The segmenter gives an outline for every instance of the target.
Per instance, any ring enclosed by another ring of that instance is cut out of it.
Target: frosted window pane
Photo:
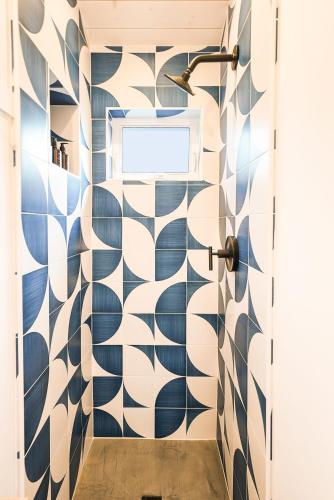
[[[122,134],[122,171],[125,173],[188,173],[189,169],[189,155],[190,129],[186,127],[123,127]]]

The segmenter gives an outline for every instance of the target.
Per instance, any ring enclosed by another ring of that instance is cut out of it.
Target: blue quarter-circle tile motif
[[[70,231],[68,245],[68,257],[71,257],[80,253],[82,249],[82,244],[81,223],[80,219],[79,217],[75,219],[75,220]]]
[[[154,352],[155,354],[154,346],[150,345],[133,345],[131,346],[137,349],[146,355],[146,356],[150,361],[151,362],[153,369],[155,364]]]
[[[186,250],[155,250],[155,279],[158,281],[167,279],[171,277],[177,273],[181,268],[185,260],[186,254]]]
[[[156,313],[186,313],[186,283],[177,283],[167,288],[160,296],[157,302],[156,309]]]
[[[161,68],[158,75],[157,80],[157,85],[166,86],[173,86],[174,84],[164,76],[166,74],[177,75],[181,74],[188,65],[188,53],[181,53],[183,54],[178,54],[174,56],[167,60]]]
[[[64,481],[65,477],[65,475],[59,482],[55,482],[51,476],[51,498],[53,499],[57,498],[58,495]],[[41,500],[47,497],[47,489],[46,492],[45,491],[44,496],[41,497]]]
[[[80,273],[80,264],[81,262],[80,255],[76,255],[68,259],[67,270],[67,274],[68,284],[67,288],[68,296],[69,298],[73,293],[77,284]]]
[[[22,225],[25,241],[31,255],[39,264],[44,265],[48,265],[48,226],[47,215],[29,214],[22,214]]]
[[[238,215],[241,211],[244,205],[246,198],[249,181],[249,169],[247,166],[237,171],[236,178],[236,214]]]
[[[117,421],[113,416],[106,412],[98,409],[94,409],[94,437],[122,437],[122,431],[121,427]]]
[[[93,262],[93,280],[96,281],[103,279],[112,274],[118,266],[121,260],[122,254],[122,250],[92,250]]]
[[[248,351],[248,318],[247,314],[241,313],[237,319],[235,330],[235,342],[236,346],[247,363]]]
[[[239,434],[243,452],[246,457],[247,455],[247,415],[246,411],[238,394],[235,390],[235,408],[236,418]]]
[[[65,68],[65,41],[57,27],[54,21],[52,21],[52,23],[55,29],[59,43],[61,51],[64,66]]]
[[[98,85],[110,79],[116,73],[119,68],[122,58],[122,53],[93,53],[91,61],[92,65],[92,71],[91,69],[92,77],[92,85]]]
[[[219,104],[219,86],[204,86],[198,85],[200,86],[196,86],[196,87],[201,89],[209,94],[215,101],[218,106]]]
[[[105,120],[105,116],[106,108],[113,107],[119,107],[119,103],[115,97],[111,93],[107,91],[102,88],[93,86],[92,89],[91,102],[92,100],[92,119],[101,119]]]
[[[69,339],[68,346],[68,351],[69,359],[71,363],[73,366],[77,366],[80,364],[81,360],[81,328],[79,328],[73,336]]]
[[[182,424],[184,420],[186,411],[185,409],[163,409],[157,408],[159,409],[155,409],[155,438],[163,438],[169,436],[178,430]]]
[[[47,213],[47,198],[45,186],[42,177],[42,169],[45,168],[45,164],[44,164],[24,151],[23,150],[21,156],[22,166],[21,189],[21,206],[22,212],[45,214]]]
[[[248,278],[248,266],[240,262],[239,263],[237,271],[236,269],[235,280],[235,298],[236,302],[241,302],[241,301],[245,294],[247,288]]]
[[[93,312],[104,313],[122,313],[122,305],[120,300],[116,293],[111,289],[105,285],[98,283],[93,283]]]
[[[192,201],[196,196],[196,195],[204,189],[210,186],[209,182],[203,181],[197,181],[193,183],[194,182],[189,181],[188,184],[188,207],[189,207]]]
[[[40,333],[34,332],[30,332],[23,337],[23,348],[24,370],[24,392],[26,393],[48,366],[49,360],[49,355],[48,346],[44,338]],[[32,363],[32,358],[35,361]]]
[[[50,465],[50,419],[48,418],[41,430],[35,439],[27,454],[25,458],[25,467],[27,476],[30,481],[34,482],[39,480],[43,475],[46,471]]]
[[[170,381],[161,388],[157,396],[155,404],[156,408],[186,408],[186,382],[185,377],[181,378],[177,378]]]
[[[187,376],[198,377],[207,377],[207,375],[194,366],[189,357],[187,353],[186,366]]]
[[[47,498],[49,489],[50,473],[50,469],[48,468],[46,472],[34,497],[34,500],[43,500]]]
[[[233,463],[233,468],[234,472],[233,477],[233,484],[234,498],[237,500],[241,500],[247,498],[246,484],[247,478],[247,464],[244,456],[241,450],[237,449],[234,454]]]
[[[149,101],[152,106],[155,106],[155,87],[151,86],[134,86],[130,87],[142,93]]]
[[[40,106],[29,96],[25,92],[21,90],[20,96],[21,100],[21,149],[33,155],[42,160],[47,161],[48,155],[47,141],[48,119],[46,111]]]
[[[99,186],[94,186],[93,189],[93,212],[92,210],[93,217],[122,217],[122,212],[121,207],[117,199],[112,193],[105,189]]]
[[[77,448],[79,443],[81,444],[82,427],[82,403],[80,402],[76,410],[72,430],[70,446],[70,458],[72,458],[76,449]]]
[[[196,239],[193,235],[188,226],[187,231],[187,247],[192,250],[195,249],[207,249],[207,247],[206,247],[196,240]]]
[[[46,290],[48,278],[48,268],[44,267],[40,269],[24,275],[22,279],[23,285],[23,327],[24,333],[28,331],[35,321],[39,313],[42,306]]]
[[[121,218],[110,218],[112,217],[105,218],[99,217],[101,218],[93,218],[93,228],[96,235],[102,242],[111,247],[117,249],[122,249],[122,222]]]
[[[260,408],[261,410],[262,422],[264,431],[264,435],[266,435],[266,398],[264,394],[255,379],[253,375],[252,374],[252,378],[255,386]]]
[[[186,314],[156,314],[156,322],[159,329],[164,336],[175,343],[182,344],[186,343]]]
[[[186,375],[186,350],[185,346],[156,346],[156,354],[158,359],[162,366],[175,375],[184,376]]]
[[[131,206],[127,200],[124,194],[123,195],[123,208],[124,216],[127,217],[135,218],[137,219],[145,217],[145,215],[141,213],[140,213]]]
[[[206,409],[208,408],[190,408],[192,409],[187,409],[187,417],[186,422],[187,420],[186,428],[187,426],[187,431],[194,420],[202,413],[208,410]]]
[[[193,396],[188,387],[187,388],[187,408],[203,408],[207,409],[208,407],[200,402]]]
[[[254,253],[252,243],[250,238],[249,241],[249,266],[255,269],[260,272],[263,272],[258,263]]]
[[[144,282],[146,281],[142,278],[133,273],[133,272],[128,266],[124,258],[123,263],[123,281],[138,282]]]
[[[237,172],[243,167],[249,163],[251,154],[250,153],[250,142],[251,132],[250,117],[248,116],[245,121],[244,125],[243,125],[241,133],[237,150]]]
[[[245,264],[248,264],[249,242],[249,218],[247,215],[242,221],[239,228],[237,237],[239,245],[239,261]]]
[[[98,152],[106,148],[106,120],[92,120],[92,144],[93,152]],[[105,160],[104,162],[104,171],[105,169]],[[104,157],[105,159],[105,155],[104,153]],[[93,158],[94,160],[94,156],[93,154]]]
[[[67,45],[66,46],[65,48],[66,52],[66,57],[69,74],[71,83],[76,99],[79,100],[79,68],[78,64]]]
[[[73,19],[69,19],[66,26],[66,30],[65,39],[66,43],[77,62],[79,61],[79,29],[77,25]]]
[[[180,218],[172,221],[167,224],[161,231],[157,238],[156,245],[156,249],[186,249],[186,236],[187,232],[186,229],[187,227],[185,218]]]
[[[93,354],[96,361],[98,365],[106,371],[112,374],[121,376],[123,372],[123,346],[119,345],[94,345],[93,348]]]
[[[187,305],[188,305],[193,295],[201,288],[207,284],[207,282],[203,282],[188,282],[187,285]]]
[[[143,284],[143,281],[138,281],[136,282],[124,282],[123,285],[123,303],[125,303],[125,302],[132,291],[133,291],[138,287]]]
[[[238,42],[240,51],[239,62],[240,66],[246,66],[248,63],[250,59],[251,55],[251,16],[248,16],[245,24],[243,28]]]
[[[67,178],[67,214],[70,215],[74,212],[78,205],[80,198],[80,191],[81,187],[79,178],[73,175],[68,175]]]
[[[126,389],[125,385],[124,387],[123,392],[123,407],[126,408],[144,408],[144,406],[139,403],[132,398]]]
[[[24,412],[25,434],[24,438],[25,444],[25,452],[27,452],[32,442],[41,419],[46,399],[49,377],[49,369],[47,368],[25,396],[24,399]]]
[[[95,407],[102,406],[113,400],[118,393],[122,386],[122,377],[103,377],[94,377],[93,382],[93,402]]]
[[[69,473],[69,480],[70,478],[69,485],[69,498],[72,498],[74,493],[75,488],[78,476],[81,457],[82,449],[82,445],[81,440],[76,448],[74,453],[70,460]]]
[[[247,365],[245,361],[238,350],[239,349],[235,349],[235,363],[237,379],[238,383],[243,404],[245,408],[247,408],[248,390],[248,369]]]
[[[164,216],[176,210],[180,205],[185,197],[187,190],[187,186],[186,182],[174,182],[176,183],[162,182],[161,181],[156,183],[155,192],[155,215],[159,217],[160,216]]]
[[[68,330],[68,341],[80,327],[81,323],[81,292],[79,291],[76,296],[73,303],[70,316]]]
[[[132,53],[132,55],[134,55],[146,62],[148,66],[151,70],[154,76],[155,74],[155,54],[154,52],[150,53],[142,52],[144,53]]]
[[[39,0],[19,0],[18,5],[18,13],[20,22],[29,32],[34,34],[38,33],[41,29],[44,21],[45,9],[44,3]]]
[[[144,437],[134,431],[129,425],[126,420],[124,416],[123,417],[123,436],[129,438],[140,438]]]
[[[69,400],[72,404],[73,405],[77,405],[79,402],[82,396],[83,392],[83,380],[82,375],[81,366],[79,365],[72,376],[69,382],[68,387],[68,392]]]

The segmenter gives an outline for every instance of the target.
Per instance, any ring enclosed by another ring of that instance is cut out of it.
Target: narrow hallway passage
[[[75,500],[102,500],[106,499],[115,500],[140,500],[144,497],[152,498],[161,496],[163,500],[228,500],[223,473],[215,441],[170,441],[123,439],[96,439],[93,443],[76,490]]]

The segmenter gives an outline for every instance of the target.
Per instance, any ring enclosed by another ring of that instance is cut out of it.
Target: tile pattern
[[[273,221],[273,163],[272,88],[271,75],[274,65],[273,33],[274,9],[270,1],[256,0],[236,0],[229,6],[229,19],[223,31],[222,47],[230,50],[237,42],[240,47],[240,63],[235,74],[226,64],[221,67],[221,109],[220,128],[223,145],[220,156],[221,168],[220,197],[220,234],[235,234],[238,238],[240,249],[240,263],[236,274],[226,273],[224,264],[220,264],[219,275],[220,282],[219,303],[218,362],[219,366],[218,393],[217,439],[230,498],[245,500],[264,500],[269,498],[270,424],[271,404],[270,400],[271,276]]]
[[[91,254],[87,237],[83,235],[83,227],[87,226],[85,215],[90,213],[89,195],[90,171],[90,107],[89,98],[90,60],[83,31],[79,27],[79,12],[65,0],[44,3],[37,0],[33,2],[19,2],[20,38],[19,68],[21,93],[20,103],[21,115],[21,206],[22,214],[21,249],[22,301],[23,309],[22,366],[19,371],[22,376],[22,394],[24,401],[24,442],[21,452],[25,467],[25,496],[34,499],[68,499],[72,497],[78,476],[91,441],[92,427],[91,333],[90,329],[91,303]],[[72,175],[50,163],[49,98],[49,68],[67,90],[70,104],[79,104],[81,131],[79,176]],[[59,19],[59,10],[64,16]]]
[[[214,65],[194,76],[193,84],[197,95],[190,98],[174,86],[163,76],[164,72],[175,73],[186,67],[189,61],[204,49],[200,47],[169,47],[162,51],[157,47],[148,48],[144,53],[129,47],[105,48],[92,54],[93,179],[92,203],[93,296],[92,330],[93,334],[94,418],[94,435],[101,437],[132,437],[182,439],[214,439],[216,434],[218,295],[218,270],[209,271],[207,246],[220,246],[219,223],[219,152],[221,145],[219,130],[219,65]],[[203,179],[196,181],[118,181],[112,178],[112,158],[106,159],[106,109],[112,107],[107,122],[107,132],[113,119],[147,108],[156,107],[158,118],[182,113],[182,107],[203,109]]]

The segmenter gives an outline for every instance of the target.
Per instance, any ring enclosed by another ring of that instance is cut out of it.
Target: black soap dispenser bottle
[[[60,164],[59,163],[59,158],[57,146],[57,141],[55,137],[51,136],[51,140],[52,158],[52,163],[56,165]]]
[[[68,156],[66,153],[65,145],[69,143],[66,142],[62,142],[60,147],[61,157],[61,167],[66,170],[68,170]]]

